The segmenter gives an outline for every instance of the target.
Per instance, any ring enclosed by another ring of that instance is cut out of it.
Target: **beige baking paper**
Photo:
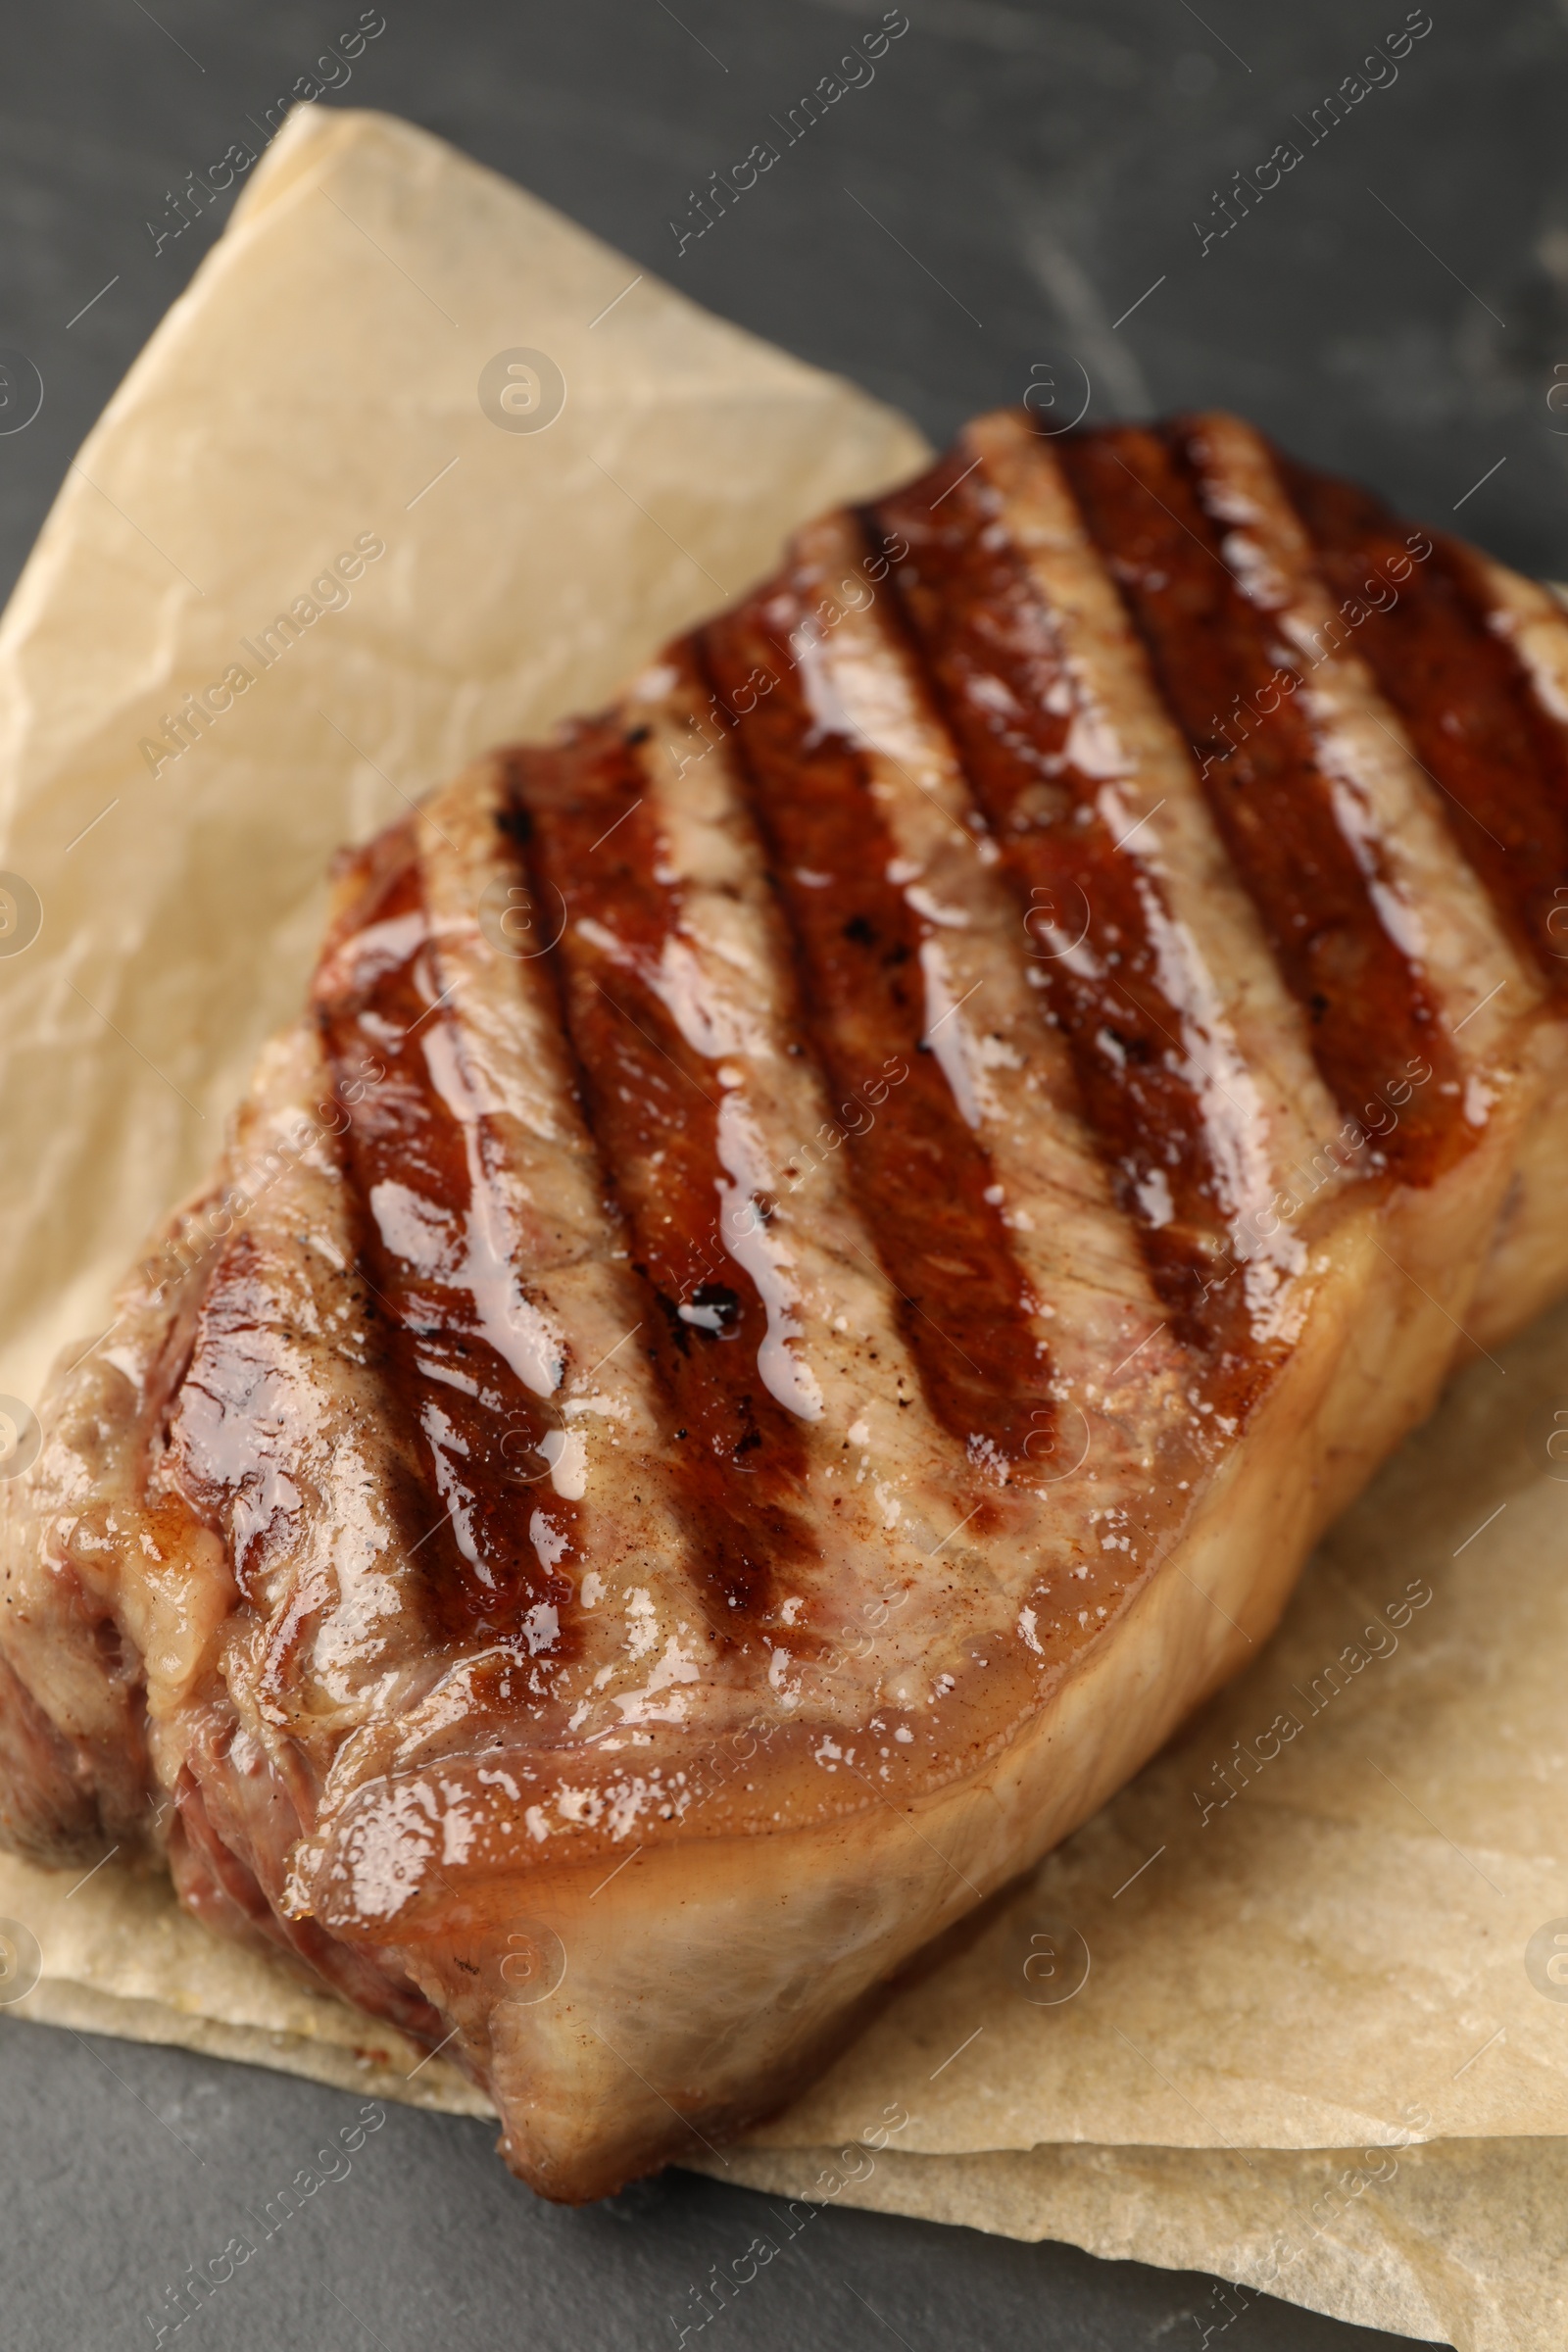
[[[1406,2152],[1394,2179],[1354,2195],[1345,2185],[1366,2170],[1363,2150],[1288,2152],[1066,2146],[1016,2154],[877,2157],[875,2171],[832,2201],[951,2223],[1024,2239],[1060,2238],[1101,2256],[1222,2274],[1242,2286],[1200,2284],[1176,2310],[1171,2344],[1181,2352],[1215,2344],[1262,2292],[1357,2324],[1475,2352],[1559,2352],[1568,2335],[1562,2216],[1568,2207],[1568,2149],[1561,2140],[1444,2141]],[[769,2192],[781,2247],[789,2230],[812,2244],[805,2205],[847,2168],[837,2149],[768,2155],[733,2149],[727,2173],[710,2158],[701,2169]]]
[[[127,377],[79,458],[0,627],[0,861],[38,893],[42,931],[0,964],[0,1390],[30,1402],[58,1347],[104,1332],[108,1291],[154,1219],[202,1171],[262,1038],[295,1009],[318,929],[325,862],[480,748],[599,699],[662,638],[762,572],[793,522],[919,464],[913,428],[858,393],[725,326],[438,140],[382,117],[303,109],[262,162],[225,234]],[[729,2157],[735,2177],[1256,2279],[1274,2239],[1290,2241],[1273,2292],[1466,2346],[1561,2340],[1504,2330],[1562,2292],[1561,2228],[1522,2226],[1563,2168],[1568,2011],[1525,1946],[1568,1905],[1561,1851],[1564,1499],[1547,1446],[1568,1400],[1568,1317],[1466,1379],[1314,1563],[1284,1637],[1185,1739],[891,2010],[800,2108]],[[37,1936],[43,1975],[12,2014],[211,2051],[474,2114],[487,2110],[453,2071],[263,1959],[214,1943],[161,1884],[110,1863],[82,1883],[0,1859],[0,1910]],[[359,540],[383,544],[340,604],[260,658],[261,634]],[[496,422],[495,361],[525,350],[524,401],[561,374],[565,405],[537,431]],[[908,2116],[869,2175],[837,2190],[815,2150],[864,2139],[891,2109]],[[239,663],[254,681],[174,759],[181,703]],[[1414,2135],[1395,2174],[1323,2201],[1321,2183],[1367,2173],[1365,2150]]]

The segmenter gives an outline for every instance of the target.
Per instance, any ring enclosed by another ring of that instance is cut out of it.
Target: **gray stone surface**
[[[386,23],[339,95],[417,120],[546,197],[710,306],[904,405],[938,438],[969,413],[1043,385],[1098,416],[1218,401],[1243,409],[1302,454],[1367,476],[1423,517],[1459,526],[1523,566],[1568,574],[1568,417],[1547,407],[1553,380],[1568,383],[1568,10],[1533,0],[1432,0],[1435,24],[1397,70],[1313,143],[1312,111],[1406,15],[1403,1],[1319,0],[1309,9],[1179,0],[906,0],[912,27],[728,218],[676,252],[693,186],[742,157],[881,13],[876,0],[571,0],[383,1]],[[357,3],[225,7],[204,0],[59,0],[8,18],[0,115],[0,346],[24,352],[45,384],[37,419],[0,438],[0,576],[9,585],[80,437],[220,225],[225,199],[154,250],[171,190],[219,160],[359,14]],[[675,2344],[690,2287],[760,2227],[761,2200],[677,2174],[580,2215],[546,2208],[506,2177],[479,2127],[400,2111],[201,2308],[181,2339],[220,2346],[549,2346],[571,2352]],[[211,2261],[355,2113],[355,2102],[292,2081],[149,2048],[84,2040],[0,2019],[0,2310],[7,2352],[81,2352],[155,2340],[148,2320],[187,2265]],[[835,2209],[715,2328],[760,2348],[1197,2346],[1215,2322],[1206,2281]],[[1226,2352],[1389,2341],[1261,2302],[1225,2330]],[[1302,160],[1228,235],[1214,194],[1294,137]]]
[[[571,2212],[538,2202],[500,2166],[490,2126],[389,2107],[358,2150],[346,2151],[367,2103],[305,2082],[169,2051],[13,2024],[0,2027],[0,2337],[9,2352],[111,2352],[153,2344],[247,2352],[674,2352],[711,2265],[727,2268],[762,2230],[784,2249],[689,2345],[724,2352],[1076,2352],[1197,2351],[1206,2326],[1227,2352],[1366,2352],[1396,2340],[1255,2298],[1227,2328],[1210,2280],[836,2207],[822,2210],[788,2245],[771,2200],[676,2171],[595,2207]],[[223,2281],[199,2295],[180,2280],[193,2268]],[[285,2195],[305,2169],[325,2184],[303,2197]]]

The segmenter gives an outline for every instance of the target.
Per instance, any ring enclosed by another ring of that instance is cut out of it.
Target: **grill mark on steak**
[[[681,891],[660,876],[665,861],[633,729],[610,719],[577,723],[554,746],[508,755],[508,778],[524,824],[526,863],[546,892],[559,891],[567,914],[552,956],[564,1033],[579,1076],[582,1114],[600,1155],[605,1187],[625,1216],[634,1268],[648,1298],[641,1343],[667,1398],[677,1504],[706,1567],[713,1624],[729,1638],[771,1610],[790,1565],[816,1555],[816,1543],[805,1530],[807,1461],[800,1419],[767,1387],[770,1317],[756,1281],[725,1241],[733,1224],[769,1220],[767,1200],[727,1206],[720,1131],[721,1079],[684,1032],[661,977],[680,949]]]
[[[1185,1343],[1206,1357],[1252,1354],[1243,1286],[1223,1281],[1230,1236],[1199,1090],[1182,1045],[1183,1011],[1163,993],[1150,918],[1153,906],[1169,917],[1160,884],[1136,848],[1117,843],[1100,804],[1104,782],[1072,757],[1090,715],[1044,602],[997,513],[997,496],[962,445],[923,478],[867,511],[867,526],[882,549],[908,548],[891,573],[904,620],[969,784],[999,845],[1003,871],[1031,934],[1053,944],[1037,965],[1052,1017],[1068,1044],[1088,1122],[1114,1177],[1118,1204],[1132,1221],[1152,1279]]]
[[[846,1154],[863,1218],[898,1302],[898,1320],[934,1417],[969,1450],[989,1447],[1010,1464],[1050,1445],[1056,1418],[1049,1356],[1035,1329],[1027,1288],[998,1205],[991,1157],[961,1117],[929,1035],[922,955],[936,935],[895,878],[895,847],[876,804],[866,759],[812,704],[803,679],[801,647],[813,598],[803,575],[788,572],[762,595],[705,629],[699,641],[702,659],[731,724],[794,954],[805,1028],[833,1101],[849,1108],[875,1075],[899,1066],[907,1072],[863,1125],[847,1129]]]
[[[1283,697],[1273,682],[1283,655],[1278,626],[1245,595],[1221,548],[1222,534],[1200,495],[1188,428],[1116,427],[1061,436],[1056,451],[1092,536],[1105,558],[1149,653],[1163,698],[1198,756],[1202,786],[1237,872],[1257,908],[1283,977],[1308,1016],[1314,1057],[1331,1091],[1352,1117],[1399,1064],[1425,1059],[1435,1076],[1384,1146],[1386,1159],[1403,1181],[1428,1184],[1469,1146],[1458,1103],[1458,1061],[1426,979],[1386,928],[1373,892],[1386,886],[1373,845],[1361,844],[1362,864],[1343,831],[1302,697]],[[1230,710],[1254,710],[1271,691],[1274,704],[1238,749],[1221,730]]]
[[[462,1120],[448,1098],[462,1082],[452,1021],[438,1002],[426,953],[429,929],[412,828],[405,859],[370,876],[371,887],[321,967],[317,990],[317,1017],[338,1089],[364,1090],[339,1147],[362,1219],[359,1263],[381,1313],[388,1403],[417,1431],[415,1453],[425,1469],[428,1508],[411,1544],[433,1629],[450,1642],[519,1631],[532,1611],[555,1609],[560,1632],[529,1676],[550,1678],[570,1655],[571,1580],[543,1566],[528,1534],[550,1439],[560,1422],[541,1387],[561,1366],[545,1362],[549,1344],[507,1254],[505,1211],[493,1193],[484,1116]],[[582,1548],[581,1507],[545,1488],[552,1516]],[[364,1089],[367,1064],[384,1066],[384,1078]]]
[[[1404,725],[1418,758],[1445,794],[1443,808],[1460,849],[1481,877],[1505,923],[1555,991],[1568,990],[1562,899],[1555,878],[1568,870],[1568,732],[1543,708],[1510,637],[1488,623],[1495,609],[1474,556],[1445,535],[1413,532],[1371,493],[1275,454],[1276,468],[1313,544],[1318,565],[1341,607],[1356,609],[1355,645]],[[1411,541],[1424,540],[1431,553],[1414,561]]]

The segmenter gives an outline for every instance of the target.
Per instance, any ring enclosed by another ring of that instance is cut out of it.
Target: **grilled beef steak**
[[[1431,1403],[1455,1355],[1498,1341],[1568,1284],[1568,624],[1547,593],[1277,454],[1230,416],[1042,438],[1011,413],[981,419],[922,480],[804,531],[773,581],[657,661],[607,713],[484,762],[344,863],[308,1016],[268,1051],[214,1182],[175,1217],[122,1295],[113,1331],[57,1382],[39,1460],[9,1489],[0,1610],[0,1828],[22,1853],[78,1864],[114,1846],[165,1852],[184,1902],[221,1931],[260,1939],[466,2066],[498,2102],[509,2163],[547,2195],[585,2200],[778,2104],[822,2063],[900,1963],[1082,1821],[1269,1632],[1312,1539]]]

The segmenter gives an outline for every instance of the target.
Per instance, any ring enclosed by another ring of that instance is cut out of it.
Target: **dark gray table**
[[[337,96],[409,116],[518,179],[713,308],[902,404],[934,435],[1027,389],[1102,415],[1217,402],[1243,409],[1303,455],[1366,475],[1425,518],[1449,519],[1521,566],[1568,576],[1568,15],[1547,0],[1432,0],[1433,26],[1333,122],[1324,102],[1406,18],[1405,0],[1315,0],[1311,8],[1180,0],[906,0],[911,26],[728,217],[677,249],[709,172],[738,163],[882,14],[877,0],[383,0],[385,22]],[[242,140],[360,14],[356,0],[241,8],[195,0],[56,0],[7,24],[0,110],[0,345],[25,353],[45,387],[36,419],[0,439],[0,570],[14,578],[74,447],[223,220],[220,197],[175,236],[173,197]],[[502,2172],[481,2127],[395,2110],[341,2180],[283,2227],[187,2325],[210,2347],[673,2346],[691,2286],[766,2223],[761,2200],[675,2174],[580,2215],[542,2207]],[[147,2319],[189,2264],[208,2264],[356,2104],[296,2082],[150,2048],[80,2039],[0,2019],[0,2329],[9,2352],[83,2352],[155,2339]],[[749,2347],[1198,2347],[1211,2282],[834,2208],[717,2329]],[[1225,2330],[1226,2352],[1388,2342],[1262,2300]],[[1269,193],[1226,197],[1261,165]],[[1300,160],[1268,169],[1283,141]]]

